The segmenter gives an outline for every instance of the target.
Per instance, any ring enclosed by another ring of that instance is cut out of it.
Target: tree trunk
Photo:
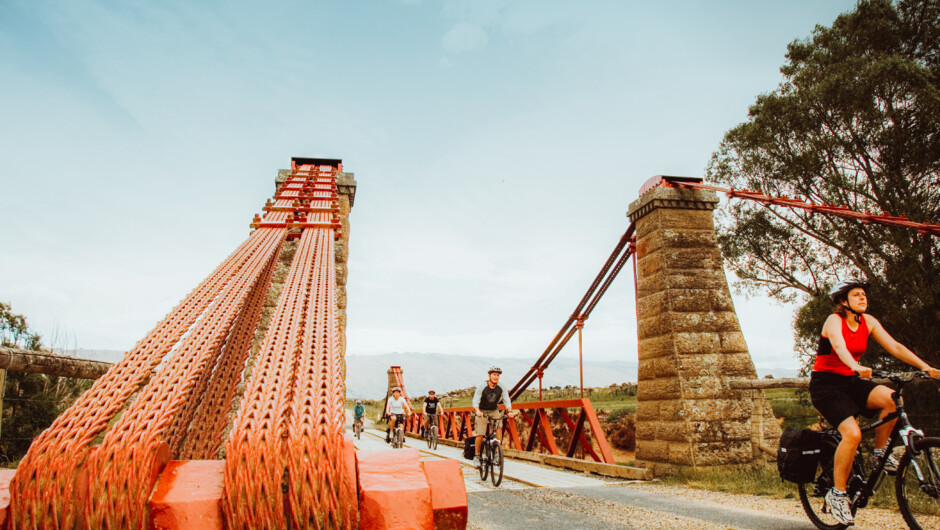
[[[106,362],[82,359],[53,354],[48,352],[40,352],[15,348],[0,348],[0,369],[15,372],[42,373],[47,375],[85,379],[96,379],[105,373],[113,365]]]

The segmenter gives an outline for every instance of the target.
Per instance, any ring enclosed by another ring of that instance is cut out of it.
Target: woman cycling
[[[854,523],[849,500],[845,492],[854,456],[861,439],[861,432],[855,416],[861,414],[871,417],[879,413],[882,418],[895,410],[891,388],[871,382],[872,369],[858,364],[859,359],[866,351],[869,336],[873,337],[888,353],[902,361],[928,372],[931,377],[938,377],[940,371],[930,366],[904,346],[891,337],[876,318],[865,313],[868,307],[867,295],[868,281],[853,279],[838,284],[828,293],[837,307],[823,325],[816,358],[811,376],[809,390],[813,406],[840,432],[842,438],[834,456],[834,487],[826,494],[826,502],[835,517],[843,524],[849,525]],[[891,421],[876,429],[874,458],[883,455],[895,422]],[[890,457],[884,469],[893,474],[897,469],[897,461]]]

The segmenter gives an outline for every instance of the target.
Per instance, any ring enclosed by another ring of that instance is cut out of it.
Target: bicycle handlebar
[[[896,372],[894,373],[881,370],[873,370],[872,375],[873,378],[887,379],[896,383],[907,383],[917,379],[931,379],[930,375],[925,371],[903,372]]]

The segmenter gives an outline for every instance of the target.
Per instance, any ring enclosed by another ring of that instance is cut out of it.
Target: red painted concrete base
[[[9,491],[9,484],[16,472],[16,469],[4,469],[0,471],[0,528],[5,528],[10,503],[11,499]]]
[[[405,449],[389,451],[357,451],[360,489],[359,505],[360,509],[360,529],[407,529],[411,530],[430,529],[434,527],[434,521],[431,500],[431,491],[417,449]]]
[[[453,460],[433,460],[422,462],[425,474],[431,489],[431,500],[435,530],[465,529],[468,521],[468,501],[460,462]]]
[[[153,528],[160,530],[207,529],[223,529],[220,507],[223,485],[225,462],[220,460],[197,460],[195,461],[172,461],[168,463],[160,477],[151,499],[151,517]]]

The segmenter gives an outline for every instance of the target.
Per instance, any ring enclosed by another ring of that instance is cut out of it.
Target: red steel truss
[[[340,226],[336,178],[341,162],[293,165],[291,175],[253,223],[250,237],[46,430],[36,438],[12,480],[10,524],[13,528],[144,528],[149,526],[147,503],[161,470],[170,459],[217,459],[261,315],[285,241],[298,238],[297,248],[260,349],[249,368],[250,372],[225,450],[223,513],[229,528],[352,527],[356,516],[355,480],[350,487],[343,437],[345,417],[341,343],[336,308],[334,245]]]
[[[655,187],[668,187],[684,189],[700,189],[721,192],[730,198],[738,198],[758,202],[767,206],[771,205],[802,209],[811,212],[857,220],[864,224],[878,224],[916,230],[920,234],[925,235],[940,236],[940,223],[933,224],[910,221],[906,216],[893,216],[887,213],[883,214],[876,214],[854,211],[845,206],[812,203],[796,198],[768,196],[758,192],[719,187],[703,183],[700,179],[693,179],[680,177],[658,176],[648,180],[641,189],[640,194]]]

